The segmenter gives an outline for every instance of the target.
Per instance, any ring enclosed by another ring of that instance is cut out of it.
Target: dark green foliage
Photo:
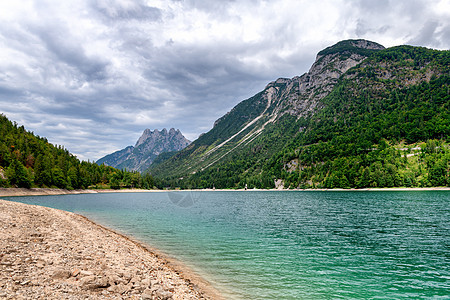
[[[152,163],[152,166],[156,166],[162,163],[167,160],[173,156],[178,152],[176,151],[172,151],[168,152],[163,152],[158,155],[154,160]]]
[[[57,147],[51,144],[44,138],[37,137],[33,133],[25,131],[24,127],[11,122],[4,116],[0,114],[0,187],[54,187],[66,189],[84,189],[92,186],[121,188],[125,187],[132,188],[153,188],[153,179],[149,174],[142,177],[139,173],[122,171],[106,166],[84,161],[80,161],[61,146]]]
[[[31,185],[31,181],[28,174],[27,170],[17,159],[13,159],[6,171],[6,176],[11,180],[9,180],[11,185],[14,185],[18,187],[29,188]]]

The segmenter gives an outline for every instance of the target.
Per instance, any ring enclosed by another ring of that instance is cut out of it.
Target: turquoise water
[[[398,191],[368,192],[234,192],[225,192],[180,192],[95,194],[27,197],[14,197],[9,200],[42,205],[80,213],[98,222],[135,237],[181,260],[207,279],[229,299],[430,299],[450,299],[450,191],[402,192]]]

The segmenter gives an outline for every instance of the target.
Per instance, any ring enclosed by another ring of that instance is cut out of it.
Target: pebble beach
[[[97,224],[82,216],[73,213],[50,208],[0,200],[0,299],[221,299],[220,295],[210,286],[197,276],[179,268],[145,245]]]

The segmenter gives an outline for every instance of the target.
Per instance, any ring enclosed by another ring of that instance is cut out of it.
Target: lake
[[[198,192],[182,191],[178,192],[83,194],[77,195],[18,197],[2,197],[9,200],[52,207],[82,214],[97,222],[134,237],[180,260],[208,280],[228,299],[347,299],[376,298],[385,299],[424,298],[450,299],[450,191],[348,191],[307,191],[230,191]]]

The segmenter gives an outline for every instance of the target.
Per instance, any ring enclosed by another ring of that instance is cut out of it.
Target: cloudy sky
[[[64,146],[81,159],[92,161],[112,152],[134,144],[145,128],[178,128],[191,140],[212,128],[213,122],[241,101],[262,90],[267,83],[280,77],[291,77],[305,73],[313,62],[318,51],[343,39],[363,38],[378,42],[387,47],[408,44],[440,49],[450,49],[450,0],[274,0],[270,1],[250,0],[41,0],[0,1],[0,113],[53,143]]]

